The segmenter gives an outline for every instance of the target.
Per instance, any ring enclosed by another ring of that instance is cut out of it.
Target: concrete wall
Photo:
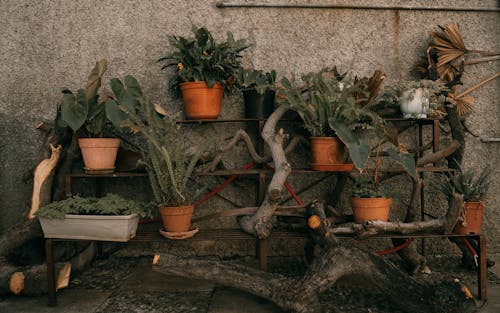
[[[340,69],[363,75],[371,74],[375,69],[382,69],[391,80],[411,78],[410,70],[424,52],[431,31],[451,21],[459,22],[466,45],[471,48],[494,51],[500,51],[499,12],[482,13],[472,12],[305,9],[217,9],[214,1],[176,0],[151,0],[147,1],[115,0],[46,1],[17,0],[0,2],[0,158],[1,169],[0,174],[0,232],[8,230],[9,226],[23,218],[30,204],[31,182],[22,177],[33,165],[44,136],[33,127],[40,121],[53,119],[61,87],[68,87],[74,90],[84,86],[87,74],[97,59],[106,58],[109,62],[108,78],[134,74],[153,98],[166,100],[166,78],[154,61],[169,51],[167,36],[171,34],[190,35],[191,24],[207,26],[219,39],[231,30],[237,38],[246,37],[254,44],[245,55],[245,64],[265,69],[275,68],[280,75],[313,71],[336,64]],[[483,167],[489,164],[493,166],[495,180],[487,206],[484,231],[488,235],[490,252],[500,252],[500,245],[495,239],[500,237],[499,183],[498,179],[499,145],[482,143],[479,138],[499,136],[499,80],[472,93],[476,100],[476,108],[466,123],[470,130],[479,137],[467,136],[465,167]],[[465,87],[499,70],[499,62],[469,66],[464,76]],[[449,6],[451,1],[369,1],[371,5],[403,4]],[[465,7],[496,7],[498,1],[453,1],[453,5]],[[233,98],[234,106],[224,105],[223,116],[232,117],[241,113],[241,102]],[[349,1],[331,1],[331,3],[366,4],[368,1]],[[222,136],[231,130],[224,129],[218,133]],[[330,1],[308,1],[312,3],[327,3]]]

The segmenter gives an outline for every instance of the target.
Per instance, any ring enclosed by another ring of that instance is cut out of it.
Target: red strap
[[[206,201],[221,191],[239,176],[235,174],[231,176],[226,180],[209,193],[199,200],[193,204],[195,207]],[[250,162],[243,166],[242,170],[247,170],[253,166],[253,162]]]

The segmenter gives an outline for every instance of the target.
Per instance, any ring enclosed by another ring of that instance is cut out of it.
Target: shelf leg
[[[53,239],[49,238],[45,240],[46,263],[47,271],[48,293],[48,305],[52,307],[57,305],[56,291],[55,276],[55,267],[53,249]]]
[[[478,278],[478,296],[480,300],[487,300],[487,262],[486,245],[486,241],[484,235],[478,235],[479,250],[479,255]]]
[[[268,240],[266,239],[259,239],[257,244],[258,246],[258,255],[260,262],[260,266],[261,270],[266,271],[267,271],[267,254]]]

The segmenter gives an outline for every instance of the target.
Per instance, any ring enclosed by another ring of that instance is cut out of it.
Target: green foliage
[[[74,196],[61,201],[51,203],[38,209],[36,213],[38,217],[63,219],[66,214],[83,215],[124,215],[137,214],[142,217],[151,216],[150,208],[144,203],[139,203],[135,201],[126,199],[114,194],[108,194],[104,197],[100,198]]]
[[[377,136],[383,135],[384,121],[377,114],[370,109],[370,105],[374,102],[376,97],[368,88],[365,79],[350,79],[344,75],[339,76],[334,69],[325,69],[317,73],[310,73],[303,76],[299,85],[294,79],[290,80],[284,77],[281,81],[283,88],[280,92],[285,98],[291,109],[297,112],[304,122],[305,128],[314,136],[330,136],[335,135],[346,144],[350,155],[356,167],[364,168],[371,147],[366,140],[361,139],[357,133],[361,131]]]
[[[447,99],[445,95],[450,91],[441,81],[435,81],[423,79],[422,80],[412,81],[403,81],[392,84],[385,87],[381,96],[381,99],[387,107],[399,107],[404,95],[409,100],[413,99],[416,89],[422,88],[424,92],[424,97],[429,99],[429,113],[432,113],[432,111],[443,107]],[[404,94],[406,90],[408,93]]]
[[[152,189],[157,203],[175,206],[190,203],[195,196],[187,194],[188,181],[193,175],[196,163],[200,158],[203,150],[210,141],[205,140],[204,145],[193,155],[187,155],[186,143],[181,133],[180,125],[176,124],[178,116],[166,114],[165,110],[159,105],[154,103],[147,97],[143,95],[139,84],[133,76],[126,76],[123,82],[115,78],[111,80],[112,89],[115,94],[116,100],[108,100],[106,105],[115,110],[120,110],[126,117],[120,126],[129,128],[143,136],[146,144],[142,147],[142,152]]]
[[[264,94],[266,90],[275,90],[276,86],[276,73],[273,69],[271,72],[265,72],[261,70],[251,69],[242,69],[238,71],[237,82],[238,85],[241,90],[254,90],[260,94]]]
[[[218,43],[207,29],[203,27],[197,28],[193,26],[192,30],[194,34],[194,38],[187,38],[179,36],[169,36],[169,42],[175,51],[159,59],[158,62],[163,62],[162,70],[175,65],[175,76],[170,80],[169,85],[173,95],[178,97],[180,96],[179,85],[184,82],[205,81],[210,88],[215,83],[222,84],[226,91],[231,91],[237,72],[240,67],[241,52],[249,47],[244,39],[235,40],[231,32],[228,32],[225,41]]]
[[[390,196],[389,192],[383,188],[380,184],[375,183],[374,179],[370,177],[364,177],[364,176],[356,180],[351,190],[351,197],[358,198],[386,198]]]
[[[116,116],[116,112],[108,110],[105,106],[105,101],[100,101],[98,92],[102,85],[102,77],[107,68],[107,61],[104,59],[97,62],[95,66],[89,75],[85,89],[80,89],[75,93],[67,89],[63,89],[62,94],[62,98],[58,110],[58,114],[56,118],[56,124],[62,126],[68,126],[82,137],[100,137],[107,136],[110,131],[110,121],[118,130],[120,123],[119,116]]]
[[[453,191],[463,195],[465,202],[475,202],[484,200],[488,192],[491,182],[491,174],[492,172],[490,168],[485,168],[476,176],[473,170],[461,170],[450,177],[439,182],[438,187],[445,196],[449,199],[451,199],[453,195]]]

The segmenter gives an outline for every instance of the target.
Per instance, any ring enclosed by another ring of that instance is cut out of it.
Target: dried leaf
[[[474,98],[470,96],[466,96],[456,99],[456,101],[457,113],[461,116],[463,116],[469,113],[473,110],[474,106]]]
[[[450,22],[452,23],[449,23],[445,26],[443,31],[444,31],[452,44],[459,49],[465,52],[467,51],[461,35],[460,32],[458,23],[454,22]]]
[[[168,115],[168,113],[162,106],[157,103],[154,103],[154,105],[155,111],[161,115],[166,116]]]

